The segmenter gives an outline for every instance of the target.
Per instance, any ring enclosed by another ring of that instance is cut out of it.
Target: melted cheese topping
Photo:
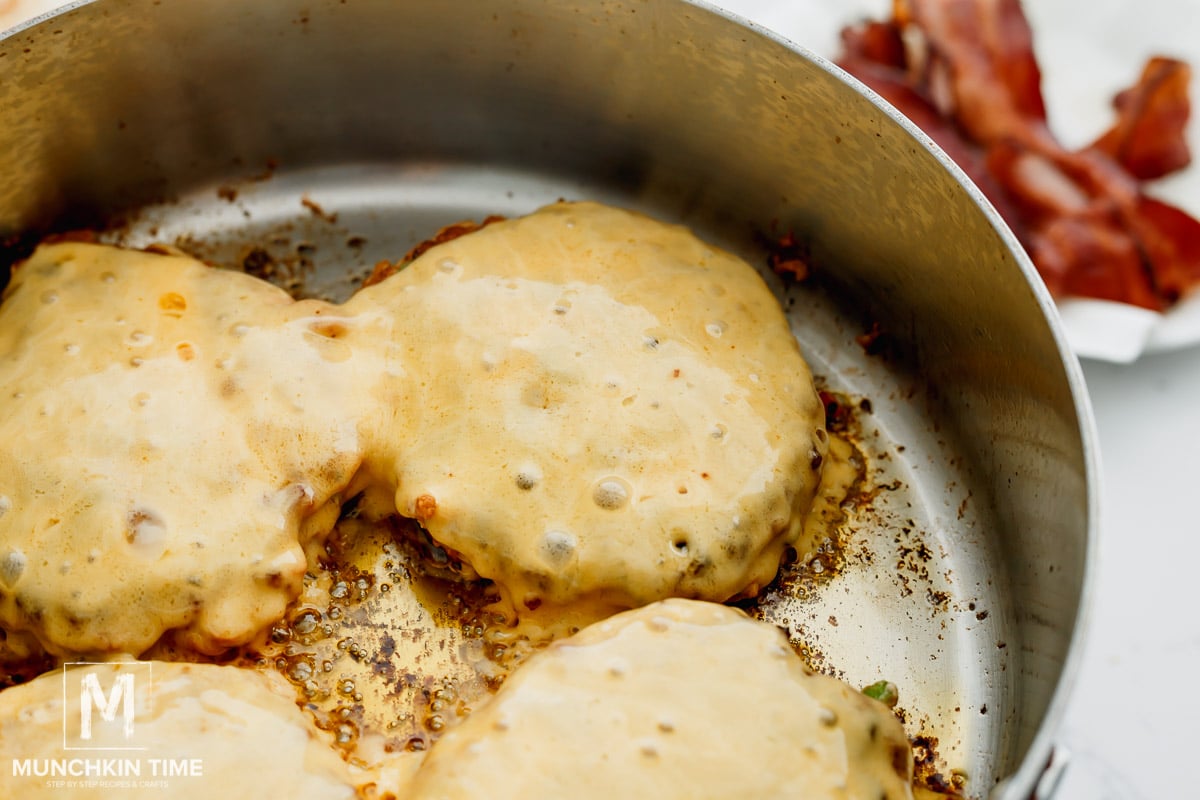
[[[755,591],[774,577],[783,548],[799,537],[827,448],[821,403],[779,306],[754,269],[678,227],[586,202],[556,205],[433,248],[405,269],[339,307],[314,301],[293,302],[281,291],[246,275],[207,268],[191,260],[78,244],[44,246],[17,270],[0,309],[0,518],[0,626],[33,633],[50,652],[142,652],[168,631],[178,630],[183,644],[209,653],[244,642],[280,616],[300,589],[305,547],[322,541],[343,499],[367,489],[374,512],[413,515],[443,544],[504,589],[518,609],[596,601],[608,611],[678,595],[717,600]]]
[[[362,453],[354,395],[341,388],[376,381],[367,365],[325,334],[336,309],[323,303],[292,301],[283,291],[245,275],[208,268],[194,260],[65,243],[40,249],[16,271],[0,312],[0,440],[6,444],[0,459],[0,620],[7,629],[32,629],[50,652],[142,651],[168,630],[180,628],[191,645],[210,652],[241,642],[278,617],[299,589],[309,531],[331,527],[338,509],[337,494],[356,472]]]
[[[4,795],[24,798],[63,797],[65,790],[52,781],[132,783],[95,790],[96,796],[198,798],[242,798],[279,797],[330,800],[356,797],[355,784],[361,782],[295,704],[292,690],[285,682],[251,670],[210,665],[145,662],[135,666],[99,665],[54,672],[0,693],[0,752],[5,753]],[[84,692],[79,677],[85,670],[98,676],[99,704],[93,698],[91,738],[80,738],[81,703]],[[125,699],[114,690],[122,673],[133,676],[133,698],[133,739],[125,738]],[[188,765],[185,773],[166,779],[164,761]],[[55,761],[76,773],[50,777]],[[168,791],[159,786],[138,787],[138,782],[166,781]],[[29,766],[23,775],[7,762]],[[104,704],[111,703],[111,716],[104,717]],[[104,748],[64,750],[64,743],[73,747]],[[130,775],[130,764],[137,764],[138,775]]]
[[[683,227],[669,226],[628,212],[585,203],[553,205],[523,219],[498,223],[433,249],[397,274],[351,299],[347,309],[386,309],[407,369],[421,380],[410,382],[394,422],[396,509],[420,519],[435,539],[457,552],[480,574],[503,586],[519,609],[596,600],[611,607],[631,607],[674,595],[722,601],[740,592],[754,593],[774,577],[784,547],[797,539],[815,490],[824,453],[823,409],[778,302],[747,263],[703,243]]]
[[[602,621],[536,655],[509,678],[494,697],[434,745],[407,795],[414,800],[541,797],[683,799],[743,797],[803,797],[812,800],[897,800],[911,797],[912,756],[901,725],[886,707],[834,679],[808,674],[780,631],[726,606],[670,599]]]

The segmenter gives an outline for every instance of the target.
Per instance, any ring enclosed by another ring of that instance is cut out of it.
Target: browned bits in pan
[[[790,231],[768,243],[769,252],[768,259],[768,264],[774,272],[798,282],[803,282],[811,276],[811,262],[808,244]]]
[[[499,215],[488,215],[482,222],[460,221],[444,227],[428,239],[421,241],[396,262],[379,261],[362,285],[367,286],[379,283],[436,245],[451,241],[478,230],[488,225],[506,219]]]

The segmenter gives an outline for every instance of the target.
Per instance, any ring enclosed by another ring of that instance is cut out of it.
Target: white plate
[[[0,0],[0,32],[5,30],[65,4],[62,0]]]

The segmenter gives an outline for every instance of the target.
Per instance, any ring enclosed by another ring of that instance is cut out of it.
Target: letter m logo
[[[126,739],[132,739],[134,732],[135,708],[135,680],[133,674],[122,674],[115,677],[110,694],[105,696],[95,672],[88,672],[82,677],[80,685],[80,739],[89,741],[92,737],[92,719],[94,710],[98,710],[103,720],[111,723],[115,721],[119,703],[123,714],[123,731]]]
[[[146,750],[149,742],[143,740],[152,734],[153,726],[145,724],[152,716],[153,690],[152,662],[131,661],[111,662],[67,662],[62,665],[62,707],[63,745],[64,750]],[[135,718],[138,714],[143,717],[135,733]]]

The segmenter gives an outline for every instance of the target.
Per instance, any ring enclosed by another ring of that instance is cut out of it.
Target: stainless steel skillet
[[[969,795],[1028,797],[1048,760],[1086,604],[1087,564],[1097,516],[1096,453],[1082,379],[1059,334],[1050,302],[1016,243],[973,188],[917,133],[822,60],[702,6],[674,0],[607,2],[517,0],[435,3],[360,0],[159,2],[152,0],[82,2],[0,40],[0,237],[124,215],[112,236],[128,244],[189,239],[213,260],[236,262],[257,241],[280,263],[309,271],[305,287],[336,296],[350,292],[350,277],[454,220],[524,212],[561,197],[610,201],[678,222],[762,265],[765,239],[790,230],[805,238],[823,277],[820,286],[787,286],[771,275],[813,369],[835,390],[870,401],[871,412],[860,414],[876,483],[891,487],[854,517],[855,548],[842,574],[815,596],[781,605],[772,613],[819,650],[829,668],[858,684],[886,676],[900,685],[911,728],[935,735],[944,764],[965,771]],[[868,356],[854,339],[876,321],[891,339],[889,357]]]

